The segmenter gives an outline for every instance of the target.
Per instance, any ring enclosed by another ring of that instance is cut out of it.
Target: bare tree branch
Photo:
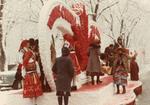
[[[111,23],[103,14],[102,16],[104,19],[108,24],[112,24]]]
[[[111,21],[111,25],[110,29],[112,33],[113,38],[114,36],[114,31],[113,33],[114,27],[113,29],[114,21],[112,13],[110,13]],[[110,10],[111,12],[111,9]]]
[[[132,25],[131,28],[128,32],[126,38],[127,36],[126,42],[126,46],[129,46],[130,42],[129,43],[130,39],[129,40],[130,36],[138,23],[140,21],[140,17],[139,20],[135,20],[137,21],[133,20],[134,22],[134,23],[130,25]]]
[[[114,41],[116,39],[110,35],[109,35],[104,32],[103,33],[103,34],[109,37]]]
[[[40,0],[41,4],[44,5],[44,1],[42,0]]]
[[[121,23],[121,19],[117,16],[116,17],[119,23]]]
[[[128,36],[132,33],[138,22],[139,21],[135,21],[129,32],[127,36]],[[139,18],[139,20],[140,20],[140,19]]]
[[[128,13],[128,2],[127,2],[125,7],[122,13],[121,12],[121,16],[122,18],[127,11]]]
[[[90,0],[91,10],[93,14],[94,10],[92,3],[92,0]]]
[[[110,8],[119,3],[119,1],[118,1],[114,3],[109,6],[105,7],[107,8],[102,9],[102,11],[98,14],[97,19],[99,18],[104,11]]]
[[[131,41],[130,36],[134,30],[140,20],[140,13],[141,15],[140,11],[138,14],[130,13],[135,11],[133,10],[137,10],[138,9],[133,6],[132,5],[130,2],[127,2],[124,8],[122,9],[124,10],[120,9],[119,5],[117,5],[118,7],[118,11],[114,11],[112,12],[116,12],[112,14],[111,8],[112,10],[112,8],[107,7],[102,10],[99,14],[100,15],[102,15],[102,17],[106,23],[108,23],[109,30],[107,31],[109,31],[109,35],[106,36],[108,36],[112,39],[115,37],[113,36],[117,33],[114,34],[114,28],[119,28],[117,29],[118,31],[118,35],[122,37],[123,41],[123,43],[127,48],[130,45]],[[110,9],[109,16],[110,14],[110,20],[107,15],[106,13],[106,16],[101,14],[103,13],[102,12],[108,9],[109,9]],[[114,27],[114,23],[115,25],[117,24],[113,22],[117,22],[118,25],[116,25],[120,27]],[[114,21],[117,20],[119,21]],[[114,9],[116,9],[115,7]]]
[[[38,13],[33,11],[32,6],[32,2],[30,1],[29,7],[31,11],[30,10],[31,14],[29,18],[31,18],[29,19],[33,18],[33,15],[38,21],[39,15]],[[37,13],[37,14],[36,15],[36,13]]]
[[[124,19],[121,20],[120,29],[120,36],[123,30],[124,24]]]
[[[38,21],[31,19],[25,21],[29,21],[34,23],[38,23]]]

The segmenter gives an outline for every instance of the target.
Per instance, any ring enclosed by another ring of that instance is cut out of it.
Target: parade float
[[[88,81],[87,80],[85,73],[85,69],[87,64],[88,55],[87,57],[87,50],[90,43],[93,43],[99,40],[101,40],[100,36],[101,34],[101,30],[100,30],[98,25],[92,20],[87,10],[87,6],[84,3],[80,2],[68,2],[73,0],[68,0],[68,1],[67,5],[66,3],[60,0],[48,0],[50,1],[46,2],[42,9],[40,13],[38,32],[39,46],[40,54],[44,72],[49,84],[53,91],[54,89],[55,91],[55,86],[51,69],[53,65],[53,55],[57,57],[61,56],[61,49],[64,44],[66,42],[75,47],[75,48],[77,59],[81,68],[81,70],[78,76],[79,87],[77,91],[73,92],[72,95],[70,102],[70,105],[78,104],[83,105],[135,105],[136,97],[137,96],[142,93],[142,83],[139,81],[129,81],[127,88],[127,92],[126,94],[122,94],[116,95],[115,93],[112,76],[106,76],[102,77],[102,84],[97,85],[93,86],[89,84],[84,84]],[[26,99],[22,98],[22,90],[16,90],[18,91],[11,90],[13,91],[7,92],[5,94],[5,98],[3,94],[4,99],[9,99],[9,101],[6,101],[2,104],[8,105],[12,104],[13,105],[27,105],[25,104],[32,105],[31,101]],[[38,100],[38,104],[41,105],[46,105],[50,104],[57,105],[56,97],[55,96],[55,92],[45,93],[42,97],[41,96]],[[52,45],[55,49],[51,49]],[[13,101],[15,100],[20,100],[18,101]]]
[[[73,2],[71,6],[69,6],[60,1],[55,0],[52,1],[48,1],[42,9],[40,14],[39,25],[39,43],[40,53],[44,71],[47,79],[51,87],[54,89],[54,83],[52,74],[51,69],[53,64],[52,62],[51,55],[53,55],[51,52],[50,47],[55,41],[55,45],[60,47],[56,48],[55,47],[56,52],[56,56],[61,55],[59,53],[65,41],[69,42],[69,44],[75,48],[77,59],[81,68],[82,72],[84,72],[86,68],[88,59],[87,51],[88,51],[89,44],[98,41],[100,41],[100,31],[95,22],[90,19],[85,5],[81,2]],[[61,40],[57,42],[55,38],[58,37],[62,37],[62,40]]]
[[[49,84],[54,91],[55,87],[54,83],[51,69],[53,65],[52,58],[53,60],[52,56],[54,51],[51,51],[50,48],[53,45],[55,45],[56,55],[56,57],[61,56],[60,51],[63,45],[66,41],[71,45],[75,47],[75,48],[77,59],[81,68],[81,72],[78,77],[78,81],[82,84],[82,88],[81,86],[78,91],[73,94],[76,98],[71,102],[76,102],[78,101],[76,100],[81,98],[77,95],[81,92],[83,92],[83,94],[79,96],[87,96],[87,99],[93,99],[91,100],[93,103],[93,100],[98,98],[91,98],[98,95],[101,100],[104,100],[99,102],[98,101],[99,105],[109,105],[107,104],[114,105],[121,105],[119,104],[133,105],[135,104],[136,94],[141,94],[142,90],[142,83],[140,82],[130,82],[129,85],[127,94],[122,96],[122,95],[115,96],[113,91],[113,86],[111,77],[108,77],[104,78],[104,83],[105,84],[94,87],[85,86],[83,85],[88,81],[80,82],[83,78],[86,79],[86,76],[84,72],[86,68],[88,56],[87,55],[87,51],[90,43],[93,43],[99,40],[100,42],[100,36],[101,32],[98,27],[96,22],[93,21],[88,14],[87,7],[81,2],[76,2],[70,3],[69,1],[68,5],[65,4],[59,0],[55,0],[51,1],[48,1],[42,9],[40,14],[39,25],[39,42],[40,54],[43,66],[43,68],[44,72]],[[108,102],[106,98],[104,99],[103,95],[109,96],[110,100],[114,100],[112,101],[108,103]],[[95,96],[92,92],[96,92]],[[59,37],[61,40],[56,39]],[[96,103],[93,105],[97,105]],[[88,105],[88,103],[85,104]],[[109,82],[108,84],[106,83]],[[89,105],[91,104],[90,102]]]

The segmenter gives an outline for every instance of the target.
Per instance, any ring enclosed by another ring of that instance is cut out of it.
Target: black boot
[[[102,81],[100,81],[100,76],[97,76],[97,82],[96,80],[97,84],[102,83]]]
[[[120,92],[119,85],[115,85],[117,86],[117,90],[116,94],[119,94]]]
[[[126,89],[125,86],[121,86],[123,87],[123,91],[122,94],[125,94],[126,93]]]
[[[92,84],[93,86],[94,84],[94,76],[91,76]]]
[[[58,104],[61,105],[62,105],[62,96],[58,96]]]
[[[64,98],[64,105],[68,105],[69,97],[70,96],[65,95]]]

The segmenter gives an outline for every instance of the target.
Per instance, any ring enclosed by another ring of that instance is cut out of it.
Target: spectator
[[[69,95],[70,97],[71,86],[71,82],[74,76],[74,70],[72,62],[69,56],[70,52],[68,48],[67,47],[63,47],[62,50],[62,56],[58,58],[56,58],[56,62],[54,64],[52,69],[54,76],[54,78],[56,86],[56,90],[57,90],[56,94],[58,97],[58,104],[61,105],[62,105],[63,97],[64,99],[64,105],[68,105]]]
[[[136,56],[132,57],[130,64],[130,74],[131,80],[136,81],[140,80],[139,79],[139,73],[138,75],[139,71],[139,67],[136,61]]]

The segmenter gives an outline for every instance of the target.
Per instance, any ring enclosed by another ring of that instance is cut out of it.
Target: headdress
[[[28,40],[23,40],[20,45],[19,51],[25,47],[26,47],[29,42]]]

